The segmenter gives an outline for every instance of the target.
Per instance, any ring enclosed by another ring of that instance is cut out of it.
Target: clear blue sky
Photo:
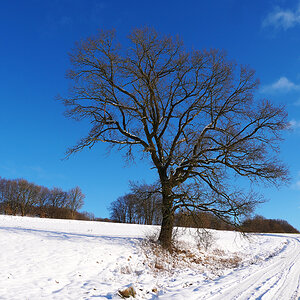
[[[68,53],[76,41],[94,34],[97,30],[115,28],[119,36],[126,36],[132,28],[149,25],[164,33],[180,36],[188,47],[201,48],[218,48],[226,50],[230,58],[235,59],[238,63],[247,64],[256,70],[261,86],[257,96],[271,99],[277,103],[285,103],[293,131],[286,133],[281,152],[282,160],[289,166],[292,180],[290,185],[277,189],[262,187],[257,188],[270,200],[258,208],[257,213],[269,218],[278,218],[285,219],[300,230],[300,50],[300,1],[264,0],[160,1],[144,1],[54,0],[49,1],[37,0],[2,0],[0,4],[0,36],[1,40],[0,55],[1,59],[0,70],[0,133],[1,137],[0,158],[0,176],[6,178],[22,178],[49,187],[58,186],[66,190],[79,184],[86,196],[84,210],[92,212],[99,217],[107,217],[109,203],[127,192],[129,180],[137,180],[151,183],[156,175],[149,168],[147,161],[138,161],[134,164],[126,165],[121,154],[117,152],[107,155],[106,146],[99,144],[92,150],[87,150],[73,156],[68,160],[62,160],[66,149],[76,143],[88,130],[86,124],[74,122],[63,117],[64,106],[54,99],[57,94],[66,94],[68,82],[65,78],[65,72],[69,67]]]

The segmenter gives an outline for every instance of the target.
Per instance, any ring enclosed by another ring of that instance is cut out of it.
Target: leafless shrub
[[[214,244],[215,240],[214,234],[210,231],[207,230],[203,228],[198,228],[196,231],[196,239],[197,245],[201,250],[202,248],[207,251],[210,247]]]

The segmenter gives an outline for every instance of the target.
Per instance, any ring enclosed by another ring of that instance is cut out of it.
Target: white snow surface
[[[180,262],[172,259],[161,262],[162,268],[157,267],[158,259],[146,246],[142,246],[144,240],[159,230],[158,226],[152,226],[83,221],[33,218],[0,215],[0,299],[31,299],[121,299],[117,291],[133,286],[136,291],[136,299],[220,299],[224,300],[241,299],[300,299],[300,235],[284,234],[263,234],[244,237],[238,233],[222,231],[211,231],[216,242],[208,249],[199,249],[193,241],[193,230],[183,231],[178,237],[189,251],[197,253],[198,257],[202,257],[203,263],[186,263],[184,259]],[[239,257],[239,265],[226,264],[227,259]],[[214,255],[220,259],[214,261]],[[223,257],[225,263],[219,263]],[[168,265],[169,260],[174,265]]]

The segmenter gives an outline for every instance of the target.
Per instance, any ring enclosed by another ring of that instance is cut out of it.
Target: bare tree
[[[115,201],[112,202],[109,208],[111,217],[112,220],[123,223],[139,223],[138,221],[138,217],[136,212],[137,210],[137,200],[134,194],[127,194],[125,195],[120,197]]]
[[[36,204],[38,208],[38,213],[40,217],[45,217],[47,216],[46,209],[48,205],[50,205],[51,194],[49,189],[46,187],[42,186],[38,186],[40,190],[37,198],[37,202]]]
[[[0,177],[0,213],[6,213],[7,206],[6,191],[6,181],[5,179]]]
[[[112,220],[118,222],[123,223],[127,223],[128,218],[127,217],[128,207],[128,203],[126,203],[126,197],[125,199],[123,195],[122,197],[120,197],[116,200],[112,202],[109,208],[110,212],[110,216]]]
[[[112,202],[109,208],[110,212],[110,216],[112,220],[119,222],[128,223],[145,224],[149,225],[156,224],[160,224],[161,218],[161,195],[156,185],[149,185],[145,184],[131,183],[131,193],[127,193],[126,195],[120,197],[116,200]]]
[[[0,177],[0,201],[1,203],[5,201],[6,200],[5,193],[5,186],[6,180]]]
[[[22,216],[24,216],[29,213],[31,208],[35,205],[37,204],[38,200],[39,192],[40,194],[41,187],[27,181],[28,180],[22,179],[17,179],[16,181],[18,189],[18,203],[20,212]]]
[[[154,184],[153,185],[143,184],[131,183],[131,190],[136,207],[135,210],[136,215],[137,223],[150,225],[155,224],[161,224],[161,207],[162,201],[160,192],[160,188]]]
[[[55,208],[62,208],[67,206],[68,195],[67,192],[65,192],[60,188],[55,187],[50,190],[50,195],[49,202],[50,206],[51,206]]]
[[[5,203],[5,207],[4,210],[6,214],[11,214],[16,215],[18,212],[19,204],[19,199],[20,193],[19,195],[18,185],[16,180],[9,180],[3,179],[2,182],[1,187],[2,191],[3,201]]]
[[[84,200],[85,196],[82,192],[80,188],[80,187],[76,186],[78,187],[73,188],[69,191],[68,192],[68,203],[67,205],[69,209],[70,209],[72,213],[72,217],[74,218],[75,214],[84,204]]]
[[[154,30],[146,28],[134,30],[129,37],[129,46],[125,49],[118,43],[114,32],[102,32],[95,36],[78,43],[70,55],[73,68],[66,74],[74,83],[70,95],[62,100],[67,107],[66,115],[77,120],[87,119],[93,124],[89,134],[68,151],[68,155],[100,142],[104,142],[126,150],[127,157],[132,157],[133,146],[150,159],[157,171],[162,198],[162,221],[159,239],[163,247],[170,249],[171,245],[175,210],[183,207],[211,212],[229,222],[237,224],[239,215],[253,208],[258,201],[254,195],[245,193],[230,184],[230,177],[236,175],[255,181],[261,180],[268,183],[277,184],[287,179],[287,169],[278,159],[276,155],[281,132],[287,125],[284,107],[274,106],[269,100],[256,100],[254,95],[259,83],[255,76],[254,71],[244,66],[238,66],[227,58],[224,52],[216,50],[187,51],[179,39],[161,35]]]

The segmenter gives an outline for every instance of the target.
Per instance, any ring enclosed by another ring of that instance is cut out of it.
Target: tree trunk
[[[168,187],[167,192],[163,187],[162,212],[162,221],[160,234],[158,240],[162,246],[164,248],[170,251],[171,251],[172,241],[172,236],[174,224],[173,198],[171,196],[171,189],[169,188]]]

